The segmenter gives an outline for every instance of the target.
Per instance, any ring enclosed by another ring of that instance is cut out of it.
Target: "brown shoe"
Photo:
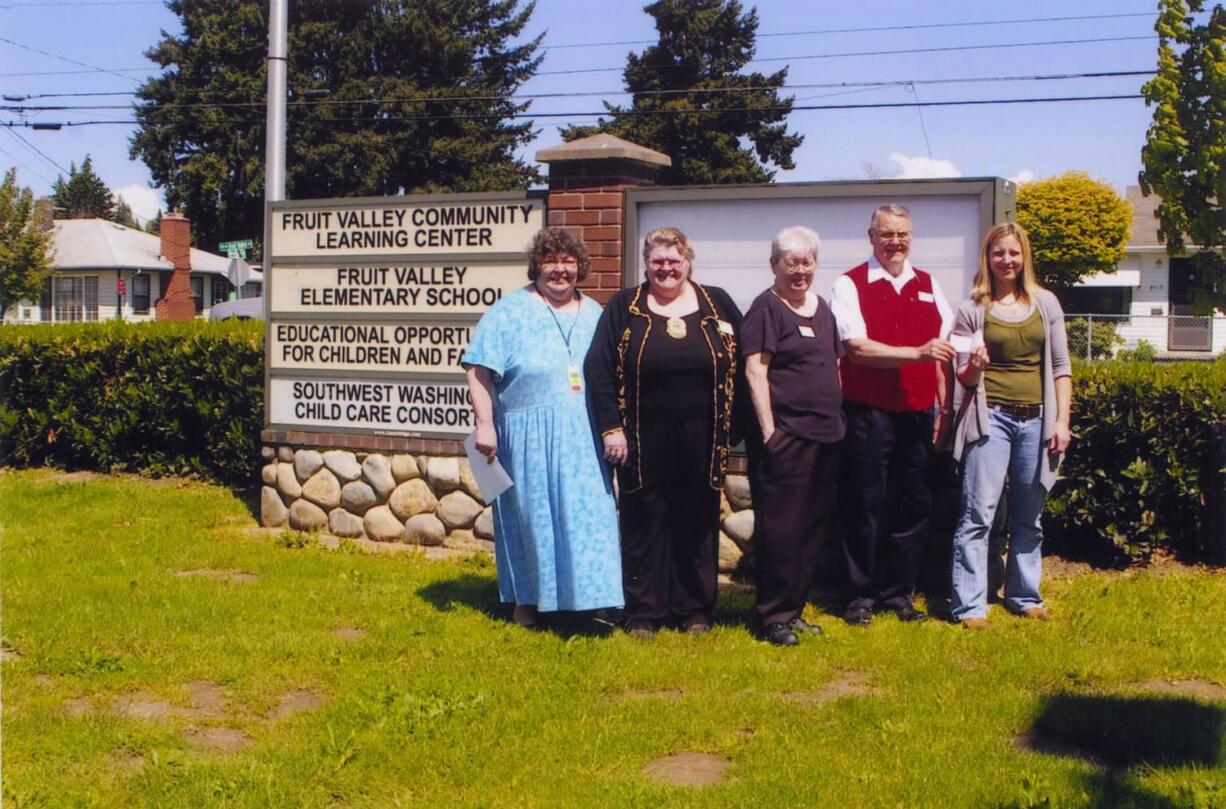
[[[964,629],[975,630],[986,630],[989,626],[988,622],[985,618],[973,617],[970,617],[961,619],[960,624]]]
[[[685,623],[684,630],[687,634],[694,636],[699,636],[707,634],[711,629],[711,625],[705,617],[700,616],[692,618]]]
[[[1032,607],[1024,610],[1022,614],[1023,617],[1044,621],[1050,620],[1050,614],[1044,607]]]
[[[653,624],[648,621],[638,619],[630,621],[626,624],[625,629],[626,633],[632,637],[642,640],[648,640],[654,637],[655,633],[655,628]]]

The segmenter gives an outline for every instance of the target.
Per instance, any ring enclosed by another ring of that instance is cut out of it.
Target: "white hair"
[[[780,230],[772,240],[770,261],[773,265],[783,256],[789,254],[811,254],[816,262],[819,256],[821,245],[820,237],[816,231],[808,227],[800,225],[795,225]]]

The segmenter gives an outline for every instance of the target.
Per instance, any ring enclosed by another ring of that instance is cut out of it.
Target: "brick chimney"
[[[174,269],[163,295],[156,305],[156,316],[158,320],[190,320],[196,317],[195,303],[191,293],[190,280],[190,221],[181,214],[173,212],[162,217],[160,229],[161,256],[172,264]]]

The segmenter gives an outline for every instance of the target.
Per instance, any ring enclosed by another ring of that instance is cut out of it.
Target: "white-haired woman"
[[[838,475],[839,451],[845,428],[837,360],[842,348],[831,307],[811,290],[820,250],[820,236],[810,228],[795,225],[780,231],[772,241],[770,263],[775,282],[752,303],[742,324],[741,353],[745,360],[748,385],[761,434],[760,440],[752,441],[750,469],[755,517],[756,609],[765,639],[778,646],[797,645],[797,630],[819,635],[821,630],[801,619],[808,589],[814,578],[822,546],[829,540]]]

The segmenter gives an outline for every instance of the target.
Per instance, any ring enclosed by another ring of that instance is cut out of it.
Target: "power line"
[[[77,65],[91,69],[91,70],[110,74],[128,80],[135,81],[139,80],[105,68],[101,68],[93,65],[69,58],[57,55],[41,49],[15,42],[4,37],[0,37],[0,41],[6,44],[68,63]]]
[[[45,182],[52,185],[54,182],[22,160],[18,159],[16,156],[0,147],[0,154],[3,154],[10,158],[16,165],[20,166]]]
[[[816,35],[933,29],[1000,25],[1093,20],[1146,17],[1153,19],[1156,15],[1152,12],[1136,12],[1095,15],[1083,15],[1056,17],[1045,17],[1005,20],[966,21],[873,27],[822,29],[792,32],[788,31],[757,33],[756,38],[784,37]],[[573,48],[656,44],[659,40],[625,40],[608,42],[572,43],[543,46],[542,51]]]
[[[754,112],[789,112],[930,107],[947,107],[1047,103],[1059,103],[1143,99],[1143,94],[1129,94],[1027,98],[979,99],[948,101],[921,101],[831,105],[779,105],[748,107],[706,108],[686,110],[665,109],[657,110],[624,110],[620,114],[637,116],[650,115],[691,115]],[[369,123],[407,121],[494,119],[525,119],[579,117],[602,117],[610,113],[603,111],[577,111],[550,113],[478,113],[406,116],[356,117],[326,119],[312,123]],[[135,120],[103,119],[40,124],[44,126],[68,127],[113,124],[136,125],[142,122]],[[12,128],[29,127],[35,125],[22,121],[0,121],[0,126]],[[263,117],[235,123],[263,124]]]
[[[51,1],[43,2],[5,2],[0,4],[0,8],[12,9],[16,8],[67,7],[100,6],[156,5],[165,5],[161,0],[70,0],[72,1],[58,2]]]
[[[307,99],[288,102],[290,107],[335,106],[357,106],[387,104],[430,103],[466,101],[522,101],[555,98],[603,97],[624,95],[655,96],[680,95],[712,95],[776,90],[787,91],[814,89],[844,89],[852,92],[890,87],[913,88],[918,85],[963,84],[1067,80],[1149,76],[1154,75],[1154,70],[1132,70],[1010,76],[964,77],[937,79],[910,79],[879,81],[805,83],[788,85],[778,88],[769,85],[738,87],[692,88],[634,92],[626,91],[588,91],[520,94],[504,98],[496,95],[454,95],[423,98],[398,97],[359,99]],[[143,111],[186,109],[265,108],[266,101],[257,101],[169,103],[136,107]],[[81,110],[132,110],[129,104],[115,105],[0,105],[0,110],[15,112],[43,112]]]
[[[97,68],[85,70],[51,71],[29,72],[12,72],[0,73],[0,77],[34,77],[89,74],[100,72],[110,73],[139,72],[149,72],[150,67],[137,67],[135,68]],[[120,78],[130,79],[132,77],[120,76]]]
[[[924,54],[929,53],[1044,46],[1105,43],[1157,39],[1154,34],[1139,36],[1092,38],[1030,42],[1015,42],[908,49],[873,50],[867,51],[793,55],[789,56],[756,58],[747,63],[769,63],[866,56],[879,57],[909,54]],[[538,71],[535,76],[556,75],[567,75],[623,71],[625,66],[603,68],[586,68],[551,71]],[[677,66],[668,65],[659,68],[659,72],[666,70],[676,69]]]
[[[27,140],[14,128],[10,128],[9,132],[28,148],[56,168],[65,174],[72,174]]]

